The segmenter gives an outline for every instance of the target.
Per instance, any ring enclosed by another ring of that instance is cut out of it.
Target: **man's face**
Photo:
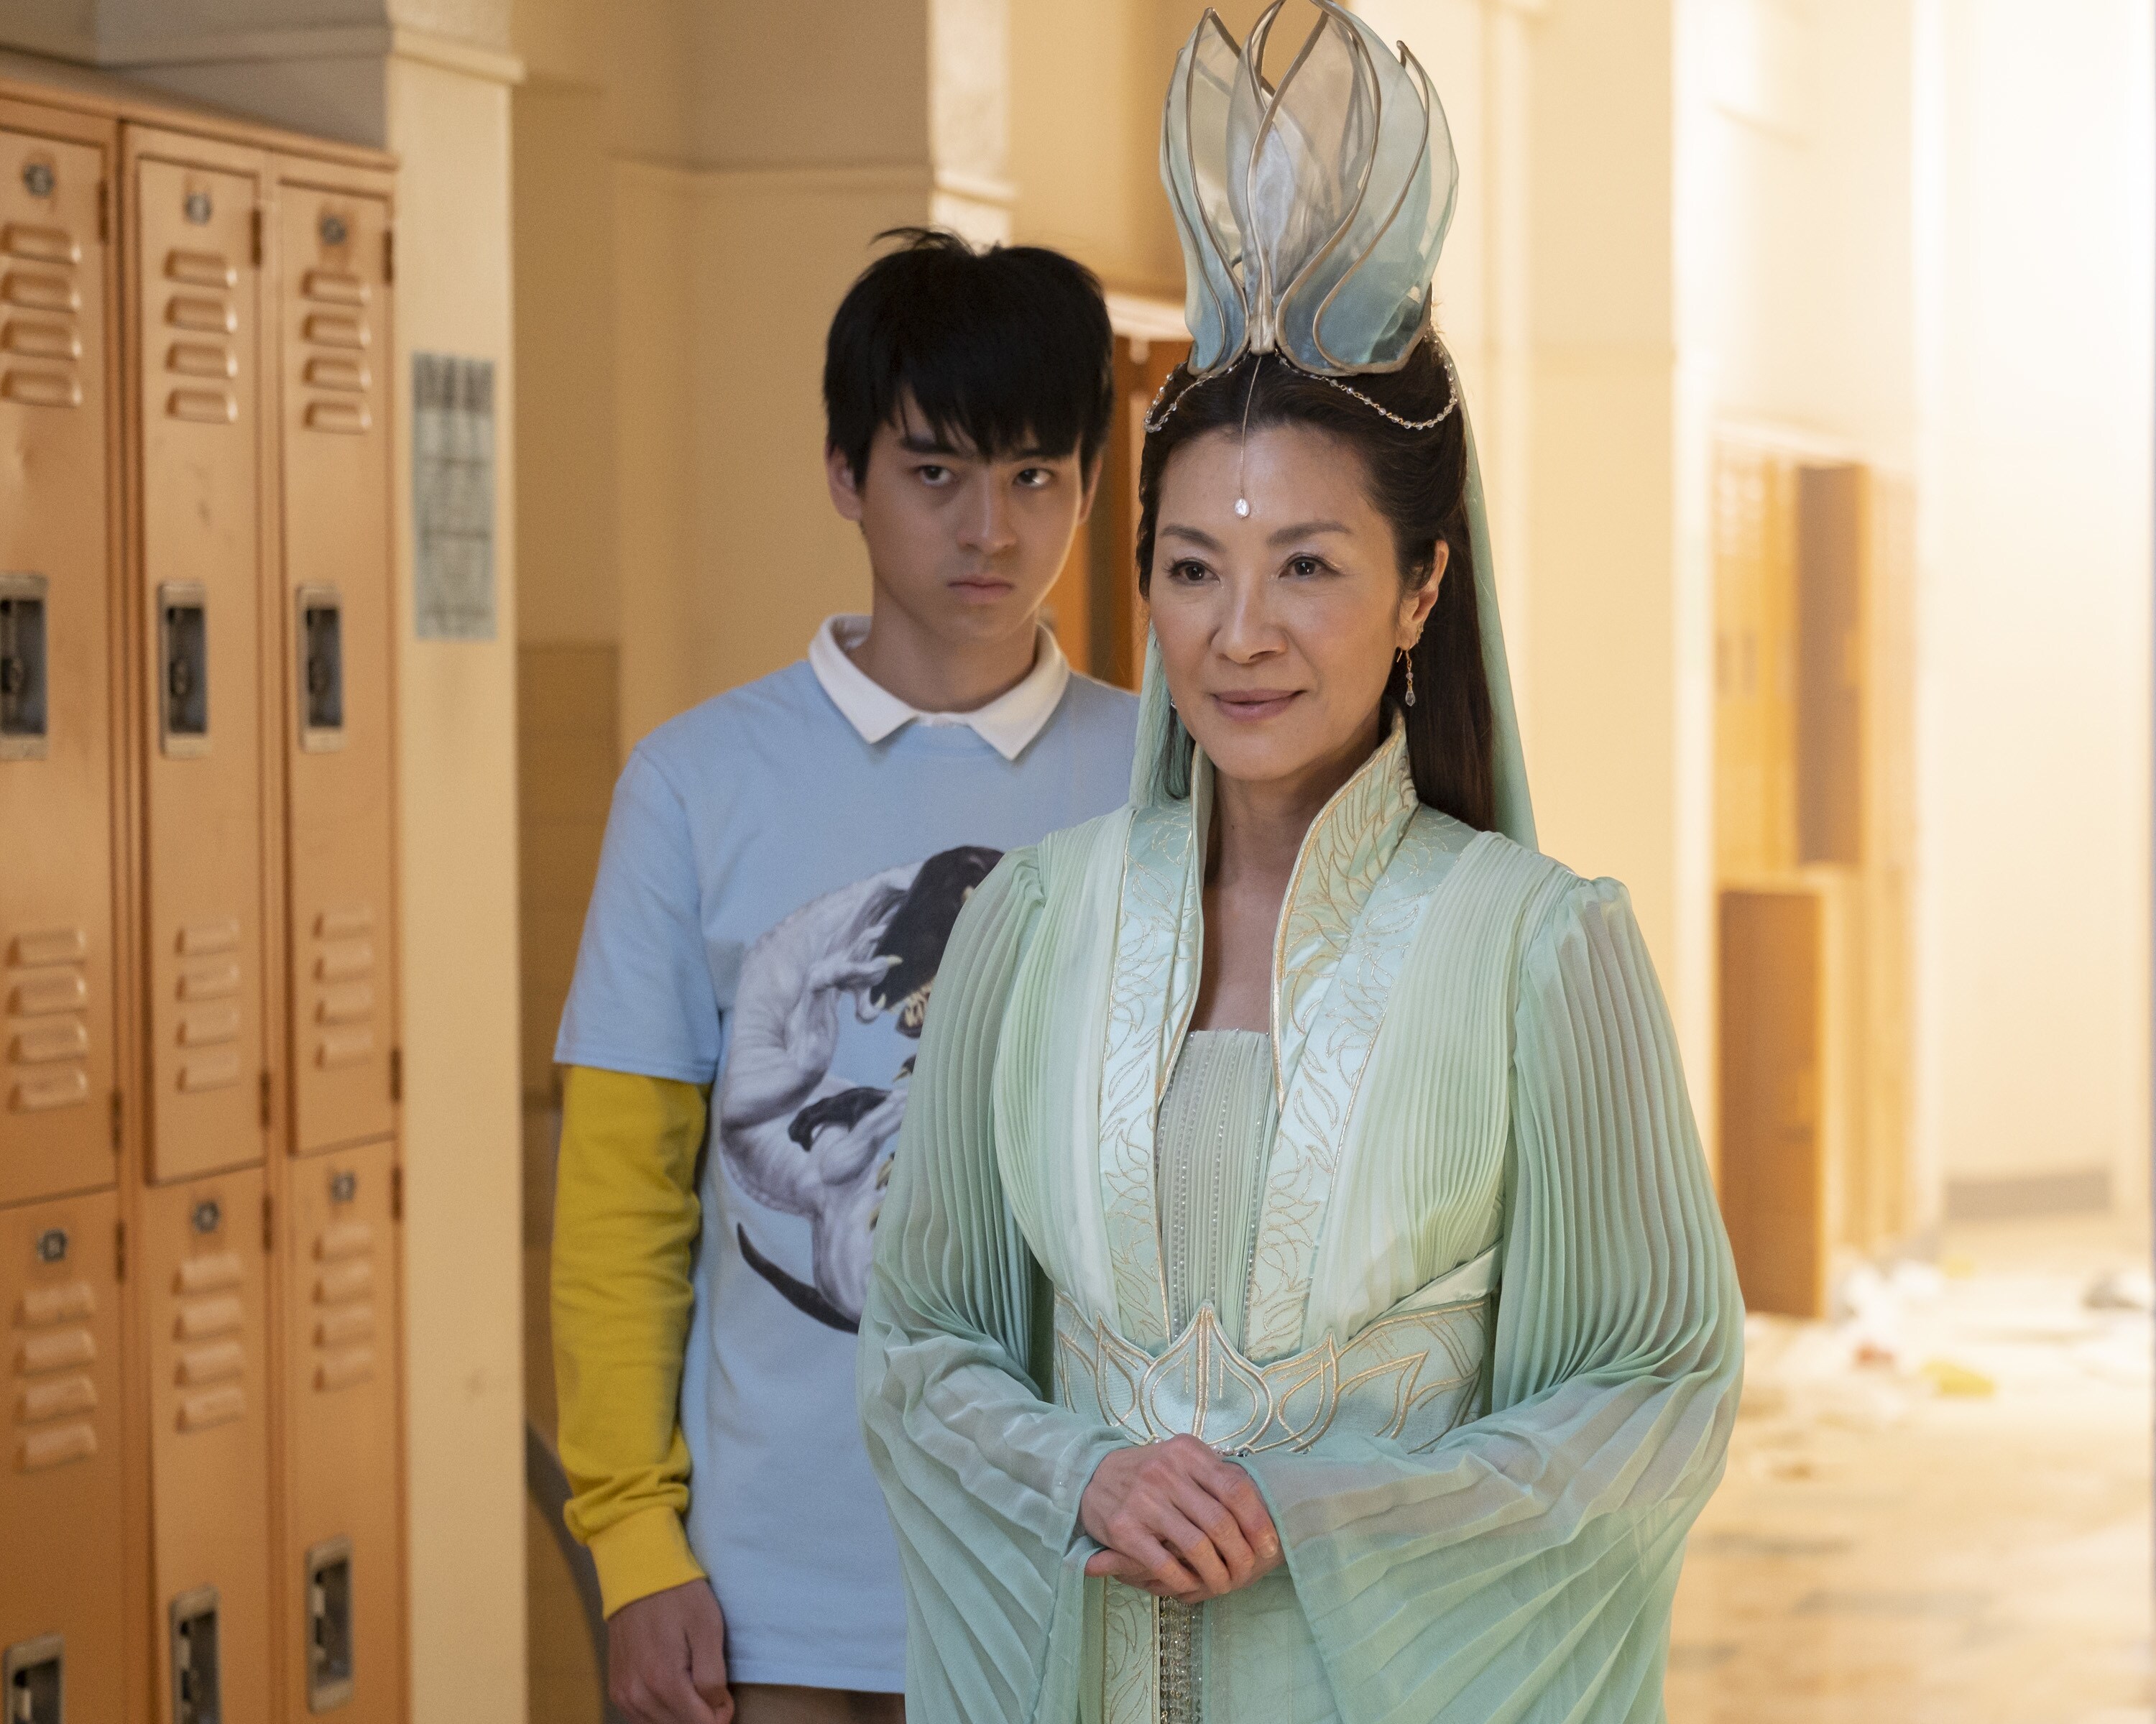
[[[1064,563],[1075,531],[1090,511],[1097,471],[1088,476],[1076,451],[1057,457],[1027,449],[988,456],[939,437],[908,402],[902,405],[899,421],[880,427],[874,436],[865,476],[858,485],[842,451],[827,450],[827,472],[834,504],[842,516],[860,525],[880,593],[925,632],[953,644],[998,639],[1027,629]]]

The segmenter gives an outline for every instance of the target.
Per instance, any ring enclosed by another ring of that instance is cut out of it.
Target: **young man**
[[[862,275],[838,310],[826,351],[827,471],[834,505],[862,530],[874,579],[871,616],[828,620],[800,662],[681,715],[639,745],[619,782],[556,1057],[567,1071],[552,1269],[562,1456],[574,1490],[567,1521],[596,1558],[608,1624],[613,1699],[639,1724],[803,1724],[901,1718],[906,1622],[896,1545],[859,1434],[854,1345],[877,1213],[942,947],[963,902],[1004,850],[1116,806],[1126,798],[1136,703],[1071,672],[1037,613],[1092,501],[1111,404],[1111,332],[1098,283],[1067,258],[1030,247],[976,252],[952,236],[916,232]]]

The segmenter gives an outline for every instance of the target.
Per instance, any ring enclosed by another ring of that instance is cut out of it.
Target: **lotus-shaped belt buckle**
[[[1471,1413],[1486,1348],[1491,1301],[1487,1294],[1378,1319],[1342,1346],[1329,1335],[1311,1348],[1263,1367],[1253,1362],[1228,1340],[1211,1306],[1204,1306],[1158,1357],[1127,1342],[1103,1320],[1088,1321],[1067,1296],[1058,1296],[1056,1313],[1056,1386],[1059,1403],[1121,1428],[1142,1443],[1193,1434],[1224,1455],[1306,1450],[1332,1433],[1397,1441],[1410,1453],[1430,1448]]]

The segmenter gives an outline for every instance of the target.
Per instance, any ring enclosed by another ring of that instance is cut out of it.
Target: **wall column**
[[[408,1220],[410,1625],[415,1724],[522,1724],[525,1716],[524,1508],[519,1285],[519,1095],[515,374],[511,320],[509,77],[399,53],[386,64],[387,145],[400,155],[400,316],[398,366],[407,377],[414,351],[491,359],[495,376],[497,627],[486,642],[412,639],[408,459],[402,468],[400,570],[407,649],[401,675]]]
[[[1626,883],[1671,1002],[1697,1102],[1710,1119],[1712,1039],[1711,752],[1708,613],[1705,549],[1680,528],[1705,511],[1682,507],[1686,463],[1704,444],[1703,410],[1680,369],[1676,211],[1678,0],[1555,0],[1544,16],[1526,22],[1534,38],[1529,156],[1533,387],[1531,415],[1532,622],[1527,655],[1532,777],[1542,846],[1584,875],[1611,875]],[[1593,151],[1573,146],[1583,134],[1598,140]]]

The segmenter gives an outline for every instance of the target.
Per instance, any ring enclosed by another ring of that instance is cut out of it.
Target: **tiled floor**
[[[2142,1312],[2088,1309],[2082,1296],[2097,1271],[2147,1262],[2141,1242],[2119,1228],[2053,1224],[1964,1229],[1948,1239],[1943,1278],[1913,1273],[1866,1301],[1867,1316],[1835,1328],[1754,1321],[1748,1388],[1724,1483],[1697,1528],[1676,1606],[1666,1702],[1676,1724],[2151,1724],[2150,1320]]]

